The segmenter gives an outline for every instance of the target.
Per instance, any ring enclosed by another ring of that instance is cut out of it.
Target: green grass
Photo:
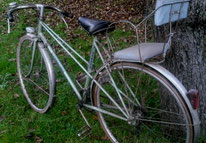
[[[12,143],[17,142],[21,143],[34,142],[66,142],[70,143],[85,142],[104,142],[101,137],[104,137],[104,134],[100,127],[95,115],[87,113],[87,115],[91,124],[94,129],[92,132],[93,134],[89,136],[82,140],[79,139],[77,135],[78,131],[81,127],[85,125],[83,120],[78,112],[76,107],[77,101],[74,94],[69,86],[64,82],[58,85],[57,96],[54,103],[53,108],[45,114],[40,114],[35,112],[31,109],[24,96],[20,88],[19,82],[17,77],[16,60],[16,51],[18,43],[20,37],[24,35],[25,31],[25,27],[29,25],[25,19],[30,18],[27,14],[24,18],[24,12],[19,14],[23,14],[21,18],[14,24],[12,24],[12,31],[10,34],[6,34],[7,30],[7,24],[5,18],[0,21],[1,32],[0,39],[0,54],[1,52],[0,61],[0,143]],[[0,1],[1,6],[0,13],[4,16],[6,10],[5,8],[8,4]],[[82,45],[88,47],[89,42],[84,42],[77,38],[76,42]],[[57,31],[64,30],[62,25],[56,29]],[[33,21],[32,18],[29,22]]]
[[[52,143],[60,142],[71,143],[82,143],[87,142],[92,143],[109,142],[100,126],[95,113],[84,112],[88,118],[92,128],[91,135],[82,140],[76,135],[79,133],[79,129],[85,125],[84,121],[77,110],[77,100],[74,93],[63,77],[61,71],[55,67],[58,82],[57,85],[57,95],[55,98],[53,106],[46,114],[40,114],[33,111],[27,102],[21,90],[17,76],[16,61],[16,51],[18,43],[20,37],[24,35],[26,26],[35,26],[36,19],[31,19],[29,14],[25,14],[24,12],[20,12],[17,21],[12,26],[12,31],[10,34],[6,34],[7,28],[6,18],[3,18],[0,22],[0,28],[1,32],[0,39],[0,112],[0,143],[28,143],[39,142]],[[90,48],[92,43],[92,37],[89,37],[85,31],[77,27],[73,32],[75,35],[72,41],[68,41],[74,48],[88,60]],[[116,30],[113,34],[114,39],[117,44],[117,47],[127,47],[134,43],[131,39],[133,38],[130,32],[124,32],[121,30]],[[72,78],[81,70],[76,65],[69,57],[65,57],[65,53],[60,53],[59,57],[62,62],[67,65],[66,68],[69,72],[74,71],[71,75]],[[64,39],[70,39],[70,36],[67,32],[63,23],[59,23],[55,30]],[[141,142],[150,143],[154,142],[153,138],[144,138],[151,135],[145,132],[146,133],[139,137]],[[0,12],[4,17],[9,2],[0,2],[1,7]],[[164,137],[160,136],[155,142],[166,142]],[[153,99],[150,104],[156,104]],[[121,40],[125,38],[129,39],[127,41]],[[142,90],[149,88],[145,86]],[[56,49],[59,50],[58,46]],[[128,134],[123,132],[122,132],[124,134]]]
[[[24,35],[26,26],[34,25],[35,19],[27,20],[31,17],[21,12],[19,18],[15,24],[12,24],[12,30],[10,34],[6,34],[6,19],[4,18],[0,23],[2,28],[1,31],[0,54],[1,52],[0,61],[0,143],[27,142],[66,142],[71,143],[88,142],[92,142],[96,143],[101,142],[109,142],[108,138],[105,141],[105,135],[99,124],[96,114],[86,113],[87,116],[92,127],[92,134],[82,140],[76,135],[81,127],[85,125],[85,124],[76,108],[77,100],[74,93],[63,77],[61,72],[56,68],[57,77],[61,82],[57,83],[57,97],[56,97],[52,108],[45,114],[40,114],[33,111],[27,102],[21,90],[17,76],[16,61],[16,51],[18,43],[20,37]],[[86,32],[80,29],[75,29],[74,34],[78,35],[69,43],[87,59],[89,50],[92,43],[92,37],[87,36]],[[70,71],[72,67],[76,73],[80,70],[73,61],[72,63],[70,58],[66,57],[62,54],[59,59],[65,63],[70,65],[65,67]],[[65,28],[63,24],[61,24],[54,30],[66,39],[70,36],[65,32]],[[116,37],[123,35],[122,31],[117,31]],[[74,77],[75,73],[70,75]],[[8,5],[4,2],[4,6]]]
[[[61,81],[57,83],[57,96],[54,101],[53,107],[45,114],[40,114],[33,111],[27,102],[22,92],[17,75],[16,60],[16,51],[20,37],[22,37],[25,33],[25,27],[30,26],[35,26],[36,19],[31,18],[32,12],[28,14],[24,11],[15,14],[15,22],[11,24],[11,33],[7,35],[7,29],[6,14],[8,3],[13,1],[1,2],[0,14],[4,17],[0,22],[0,54],[1,52],[0,61],[0,143],[12,143],[43,142],[66,142],[71,143],[92,142],[96,143],[103,142],[109,142],[109,139],[104,139],[105,135],[99,124],[95,112],[91,114],[84,111],[86,114],[92,127],[91,135],[81,140],[77,135],[81,127],[85,126],[85,124],[77,109],[77,100],[74,93],[63,77],[61,72],[56,68],[57,79]],[[88,36],[86,32],[79,28],[74,31],[75,37],[69,43],[81,54],[88,60],[88,57],[92,42],[92,37]],[[79,70],[74,62],[71,62],[71,58],[65,57],[63,53],[59,58],[65,63],[70,65],[65,67],[70,71],[72,67],[77,73]],[[57,27],[55,27],[55,32],[59,33],[64,39],[69,39],[69,35],[67,32],[63,23],[59,23]],[[70,76],[74,77],[75,73]]]

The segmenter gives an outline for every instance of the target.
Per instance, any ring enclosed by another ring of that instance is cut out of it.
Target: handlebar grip
[[[66,11],[62,11],[61,13],[65,16],[70,18],[74,18],[72,17],[74,16]]]
[[[47,6],[49,5],[45,6],[45,8],[54,10],[62,14],[67,17],[73,18],[73,15],[67,12],[68,11],[61,10],[55,7],[51,6]]]
[[[14,18],[12,12],[10,10],[8,13],[8,18],[10,22],[14,22]]]

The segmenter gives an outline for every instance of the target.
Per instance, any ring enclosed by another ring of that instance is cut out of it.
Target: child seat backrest
[[[189,5],[189,0],[157,0],[156,2],[155,13],[154,22],[155,20],[155,25],[158,26],[172,22],[173,22],[186,18],[187,16]]]

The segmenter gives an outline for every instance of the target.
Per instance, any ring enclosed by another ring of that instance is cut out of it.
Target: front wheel
[[[113,79],[113,82],[108,74],[108,70],[104,69],[99,74],[96,79],[107,92],[118,104],[122,110],[120,111],[117,107],[99,87],[98,85],[94,85],[93,91],[94,105],[100,108],[122,117],[126,116],[122,113],[123,110],[127,115],[127,121],[126,121],[98,112],[97,113],[100,123],[110,141],[117,143],[133,143],[142,142],[146,143],[157,142],[181,142],[183,143],[188,142],[192,143],[194,138],[194,128],[192,125],[191,113],[177,88],[161,74],[150,67],[141,63],[134,63],[122,62],[111,65],[110,73]],[[119,97],[120,94],[124,103],[124,105]],[[115,84],[118,89],[117,91],[115,88]],[[118,90],[119,96],[117,93]]]
[[[53,66],[50,58],[48,53],[45,48],[41,45],[41,43],[38,44],[36,39],[32,37],[25,35],[27,36],[22,37],[19,43],[17,51],[17,66],[18,74],[21,86],[23,93],[31,107],[37,112],[41,113],[45,113],[48,109],[51,106],[55,90],[55,76]]]

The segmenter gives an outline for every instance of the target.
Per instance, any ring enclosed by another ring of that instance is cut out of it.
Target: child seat
[[[165,59],[166,53],[171,46],[171,42],[173,34],[172,26],[172,22],[178,21],[187,17],[188,10],[189,4],[189,0],[157,0],[155,10],[153,11],[136,26],[137,36],[137,44],[128,48],[121,50],[118,51],[114,53],[114,59],[118,59],[123,60],[121,59],[128,60],[132,60],[140,62],[144,62],[152,58],[161,55],[163,59],[164,57]],[[166,42],[157,43],[153,42],[147,42],[147,34],[146,30],[149,19],[153,16],[154,16],[154,22],[155,26],[160,26],[165,25],[167,24],[169,28],[169,34],[167,34],[167,39],[165,40]],[[144,24],[145,30],[144,42],[140,42],[139,40],[139,36],[138,31],[142,26],[142,24]]]

